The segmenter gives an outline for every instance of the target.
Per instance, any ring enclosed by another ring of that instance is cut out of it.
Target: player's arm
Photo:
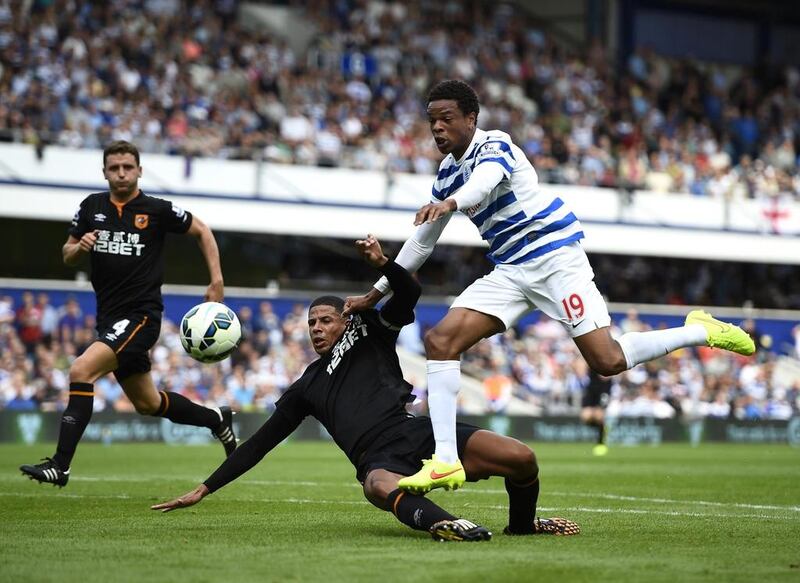
[[[62,255],[64,263],[69,266],[74,266],[78,264],[84,256],[92,250],[97,239],[97,235],[95,231],[85,233],[80,239],[70,235],[62,248]]]
[[[198,503],[204,498],[247,472],[264,458],[266,454],[279,444],[294,431],[302,420],[303,416],[286,415],[279,407],[253,436],[237,448],[218,468],[209,478],[189,492],[173,500],[151,506],[151,509],[166,512],[176,509],[184,508]]]
[[[371,233],[366,239],[356,241],[356,245],[366,262],[383,273],[394,293],[392,297],[381,310],[381,318],[390,325],[400,327],[414,321],[414,308],[421,294],[421,288],[419,284],[407,270],[384,254],[378,240]]]
[[[187,233],[196,237],[199,246],[207,265],[210,277],[210,282],[205,295],[205,300],[220,302],[224,299],[224,283],[221,268],[221,264],[218,247],[215,238],[211,229],[201,220],[197,216],[193,215],[191,224]]]
[[[404,244],[394,261],[408,272],[413,273],[417,271],[429,257],[449,220],[451,215],[447,215],[441,220],[420,225],[414,233]],[[347,298],[346,303],[345,315],[374,307],[392,288],[387,277],[385,276],[378,280],[372,289],[366,295]]]
[[[478,163],[467,182],[454,194],[443,201],[426,205],[419,209],[415,218],[415,225],[420,225],[436,221],[448,215],[457,210],[462,210],[476,205],[483,201],[500,182],[508,175],[503,165],[499,163]]]

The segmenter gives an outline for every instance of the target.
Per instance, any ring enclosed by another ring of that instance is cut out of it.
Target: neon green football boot
[[[708,346],[727,350],[747,356],[752,355],[755,351],[755,345],[751,337],[742,329],[736,325],[715,319],[708,313],[702,310],[694,310],[688,314],[685,321],[686,325],[700,324],[706,329]]]
[[[398,483],[399,488],[410,493],[420,495],[437,488],[443,488],[447,490],[455,490],[461,487],[466,479],[466,474],[459,459],[454,463],[446,463],[437,460],[434,454],[430,460],[423,460],[423,466],[416,474],[401,479]]]

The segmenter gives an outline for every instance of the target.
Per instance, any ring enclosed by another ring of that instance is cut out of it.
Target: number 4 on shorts
[[[130,319],[124,319],[117,322],[112,326],[116,335],[119,336],[124,332],[130,323]]]

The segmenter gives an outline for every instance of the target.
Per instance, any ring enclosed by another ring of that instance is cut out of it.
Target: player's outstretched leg
[[[159,391],[160,405],[153,415],[166,418],[175,423],[208,428],[212,433],[222,444],[225,450],[226,456],[230,456],[236,448],[237,444],[232,421],[233,413],[229,407],[211,408],[202,406],[177,393],[164,391]]]
[[[686,326],[695,325],[700,325],[705,328],[707,335],[707,343],[709,347],[720,348],[748,356],[755,352],[755,345],[753,340],[743,329],[736,325],[715,319],[708,313],[702,310],[693,310],[687,316],[685,322]]]
[[[470,521],[458,518],[425,497],[409,493],[399,489],[396,484],[402,476],[384,469],[375,469],[368,473],[363,484],[365,497],[374,505],[382,510],[390,512],[402,523],[415,530],[429,532],[435,541],[472,541],[489,540],[492,534],[485,528]]]
[[[122,387],[126,394],[140,414],[166,418],[175,423],[208,428],[212,433],[222,444],[227,457],[236,449],[236,441],[232,421],[232,412],[229,407],[211,408],[195,403],[178,393],[170,391],[160,391],[155,388],[152,378],[149,372],[130,374],[121,380]]]
[[[575,338],[576,344],[592,369],[606,376],[610,376],[631,368],[639,364],[665,355],[679,348],[694,346],[707,346],[724,349],[748,356],[755,352],[755,344],[748,334],[736,325],[718,320],[702,310],[694,310],[687,315],[684,326],[673,328],[640,332],[629,332],[619,337],[616,342],[623,353],[620,355],[606,327]]]
[[[424,340],[427,359],[428,404],[435,444],[434,454],[430,460],[423,460],[423,468],[412,476],[403,479],[397,484],[401,489],[419,494],[438,488],[453,490],[460,488],[467,479],[462,463],[458,458],[456,427],[457,400],[460,387],[460,355],[483,338],[491,336],[506,329],[503,322],[476,309],[453,306],[439,323],[426,333]]]
[[[61,467],[51,458],[44,458],[42,463],[31,465],[24,465],[20,466],[20,471],[32,480],[36,480],[40,483],[49,483],[59,487],[64,487],[67,483],[69,479],[69,469],[62,471]]]
[[[424,494],[435,488],[443,488],[447,490],[456,490],[464,484],[466,477],[462,464],[458,457],[456,441],[456,421],[457,397],[460,385],[460,362],[456,360],[439,361],[429,360],[427,364],[428,378],[428,401],[435,442],[435,452],[430,459],[424,460],[422,468],[414,475],[401,479],[398,484],[401,489],[417,494]]]

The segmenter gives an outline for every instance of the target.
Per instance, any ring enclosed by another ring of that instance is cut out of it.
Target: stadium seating
[[[613,385],[610,412],[616,415],[663,417],[677,416],[752,419],[788,419],[800,409],[800,385],[795,374],[780,374],[781,357],[766,349],[749,359],[710,349],[686,350],[619,375]],[[240,411],[269,411],[282,393],[316,356],[308,341],[304,303],[297,303],[281,319],[267,300],[238,310],[247,339],[232,358],[216,366],[202,365],[183,353],[175,324],[165,319],[160,338],[152,353],[154,380],[159,388],[180,392],[195,401],[228,405]],[[58,307],[50,305],[48,294],[26,292],[16,307],[11,296],[0,297],[0,409],[60,411],[66,405],[69,363],[95,338],[93,315],[81,313],[77,302],[70,300]],[[464,356],[464,371],[484,383],[486,393],[481,412],[502,413],[513,410],[541,414],[577,414],[581,393],[588,381],[586,364],[561,326],[544,318],[519,332],[513,330],[478,344]],[[134,411],[111,375],[95,384],[95,410]],[[426,411],[424,377],[408,377],[414,388],[413,410],[420,414]],[[411,327],[399,342],[408,351],[420,353],[420,327]],[[648,327],[633,313],[616,323],[622,330],[644,330]],[[509,409],[512,398],[518,405]]]
[[[316,2],[300,17],[319,32],[301,52],[292,49],[285,39],[237,24],[234,2],[124,2],[83,4],[76,10],[60,10],[51,2],[27,3],[31,10],[0,11],[0,140],[96,148],[113,139],[131,139],[145,151],[227,158],[256,158],[289,163],[431,173],[439,160],[431,142],[423,110],[426,87],[443,76],[458,76],[474,83],[482,99],[481,125],[508,130],[529,155],[544,182],[647,189],[733,199],[797,195],[800,190],[797,168],[798,71],[789,68],[777,78],[758,77],[760,72],[663,57],[646,50],[636,50],[621,70],[615,70],[599,42],[578,54],[565,50],[518,12],[512,17],[504,4],[476,3],[473,10],[451,11],[446,2],[367,3],[362,10],[343,2]],[[443,22],[444,28],[423,26],[427,22]]]

